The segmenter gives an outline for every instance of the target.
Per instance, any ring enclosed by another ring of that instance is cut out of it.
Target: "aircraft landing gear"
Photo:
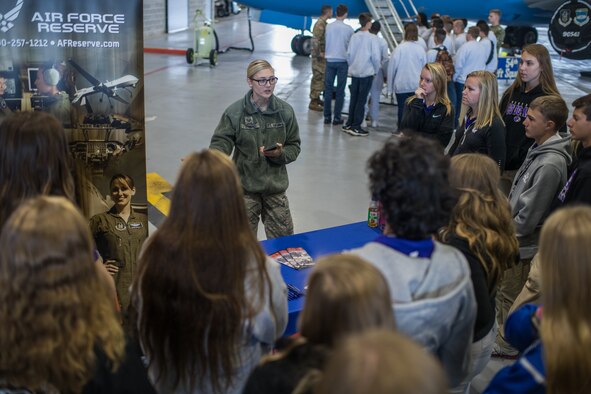
[[[537,42],[538,36],[537,30],[533,27],[527,26],[508,26],[506,29],[506,33],[504,41],[504,46],[507,46],[511,48],[516,48],[514,47],[522,48],[523,46]]]
[[[291,47],[292,51],[298,55],[307,56],[311,54],[312,47],[311,36],[307,36],[303,34],[299,34],[294,36],[291,42]]]

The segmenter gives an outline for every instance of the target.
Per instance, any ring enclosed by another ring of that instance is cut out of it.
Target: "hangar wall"
[[[144,20],[144,38],[166,33],[166,0],[143,0]],[[207,7],[211,7],[211,2],[214,0],[189,0],[189,10],[188,14],[189,18],[188,24],[191,29],[192,25],[192,21],[195,11],[198,7],[204,9]]]

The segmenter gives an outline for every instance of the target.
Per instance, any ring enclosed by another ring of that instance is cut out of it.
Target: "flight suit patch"
[[[246,129],[258,129],[259,127],[259,125],[257,121],[251,116],[245,116],[244,119],[244,124],[242,127]]]
[[[268,128],[281,128],[285,126],[283,122],[278,122],[280,123],[269,123],[265,126]]]
[[[126,230],[126,226],[125,224],[121,222],[117,222],[115,225],[115,229],[119,231],[124,231]]]
[[[136,222],[138,223],[128,223],[129,228],[132,229],[138,229],[143,228],[143,224],[140,222]]]

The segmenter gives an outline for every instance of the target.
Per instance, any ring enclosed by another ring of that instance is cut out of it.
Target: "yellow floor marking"
[[[148,202],[152,205],[159,211],[166,216],[168,215],[170,208],[170,199],[163,195],[163,194],[172,190],[172,185],[170,184],[163,178],[157,173],[146,173],[147,185],[147,196]]]

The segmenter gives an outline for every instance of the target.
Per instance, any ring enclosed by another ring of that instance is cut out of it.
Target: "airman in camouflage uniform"
[[[493,9],[489,11],[488,21],[491,23],[490,29],[494,34],[497,40],[497,50],[501,48],[504,41],[505,33],[504,28],[500,25],[501,11],[498,9]]]
[[[253,232],[257,235],[259,219],[263,222],[265,233],[268,239],[290,235],[294,233],[293,222],[286,193],[289,183],[286,165],[296,160],[301,150],[300,145],[299,127],[292,106],[275,96],[273,92],[277,79],[270,64],[266,61],[259,59],[250,63],[247,73],[250,89],[245,96],[228,107],[224,112],[211,140],[210,149],[216,149],[233,156],[243,189],[248,218]]]
[[[312,56],[312,74],[309,110],[323,111],[323,103],[319,96],[324,89],[324,84],[326,63],[325,56],[325,32],[327,21],[332,15],[332,7],[329,5],[323,5],[321,9],[321,15],[313,28],[312,49],[311,58]]]

